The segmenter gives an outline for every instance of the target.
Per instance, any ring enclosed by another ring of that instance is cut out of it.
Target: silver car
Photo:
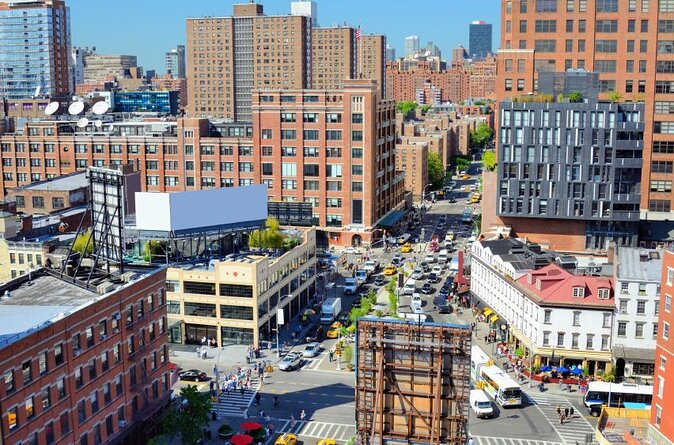
[[[321,347],[320,343],[316,342],[314,342],[307,344],[307,345],[302,353],[302,356],[307,358],[311,358],[315,357],[320,353]]]
[[[300,367],[302,363],[302,358],[300,354],[295,352],[290,352],[279,362],[278,366],[279,370],[286,371],[292,371]]]

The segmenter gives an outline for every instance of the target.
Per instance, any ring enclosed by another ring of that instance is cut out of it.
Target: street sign
[[[281,325],[285,324],[284,321],[284,312],[282,308],[278,308],[277,311],[277,325]]]

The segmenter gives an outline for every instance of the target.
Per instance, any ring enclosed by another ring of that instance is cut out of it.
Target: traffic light
[[[341,356],[342,352],[342,347],[341,343],[337,343],[335,346],[335,355],[340,356]]]

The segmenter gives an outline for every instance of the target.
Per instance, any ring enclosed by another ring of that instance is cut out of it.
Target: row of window
[[[302,131],[302,140],[319,140],[320,130],[305,130]],[[325,130],[325,134],[324,136],[325,140],[342,140],[342,130]],[[297,139],[297,130],[291,129],[281,129],[281,140],[293,140]],[[363,130],[351,130],[351,141],[363,141]],[[273,131],[270,129],[262,129],[262,140],[273,139]]]
[[[543,19],[535,20],[535,33],[557,33],[557,20]],[[597,20],[595,23],[595,32],[604,33],[618,33],[618,20]],[[571,19],[567,19],[565,23],[565,29],[566,33],[574,33],[575,20]],[[587,21],[581,18],[577,23],[577,32],[582,33],[586,32],[587,28]],[[527,33],[528,24],[527,20],[520,20],[519,25],[519,32],[523,34]],[[628,20],[627,25],[627,32],[632,33],[636,32],[636,20]],[[649,20],[641,20],[639,30],[643,33],[648,33]],[[511,23],[508,19],[506,22],[506,33],[511,33]]]
[[[565,5],[566,12],[586,12],[587,8],[588,0],[520,0],[519,5],[519,9],[520,13],[524,14],[528,12],[529,3],[535,3],[535,12],[548,13],[552,13],[563,10],[561,5]],[[620,3],[622,3],[618,0],[597,0],[595,7],[596,12],[618,12]],[[650,0],[627,0],[627,12],[637,12],[638,8],[638,4],[640,4],[639,10],[644,13],[650,11]],[[674,12],[674,0],[660,0],[658,7],[658,12]],[[512,14],[512,0],[506,1],[506,14]],[[621,12],[626,12],[621,8]]]
[[[557,332],[555,348],[563,348],[567,347],[565,342],[567,333],[565,332]],[[571,349],[580,349],[580,333],[571,333]],[[588,350],[595,350],[594,340],[595,334],[586,334],[585,349]],[[601,335],[601,345],[600,350],[604,351],[608,351],[610,347],[610,335]],[[542,340],[543,346],[549,347],[552,346],[551,341],[551,331],[544,331]]]
[[[312,113],[306,112],[302,114],[302,122],[307,123],[316,123],[320,122],[319,117],[319,113]],[[342,123],[342,113],[325,113],[325,123]],[[297,113],[287,112],[283,112],[280,117],[282,123],[293,123],[297,122]],[[362,123],[363,121],[363,113],[354,113],[352,115],[351,122],[355,124]],[[265,137],[265,132],[271,132],[271,130],[266,130],[262,129],[262,139],[268,139],[272,136]]]
[[[10,264],[17,264],[42,265],[42,255],[38,253],[33,254],[31,253],[20,253],[10,252]]]

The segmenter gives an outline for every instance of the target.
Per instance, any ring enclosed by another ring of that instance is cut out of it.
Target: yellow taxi
[[[296,445],[297,443],[297,436],[294,434],[288,433],[284,433],[277,437],[277,438],[275,442],[275,445]]]
[[[388,265],[384,270],[384,275],[389,276],[394,275],[396,272],[397,271],[396,266],[392,265]]]
[[[342,325],[339,321],[336,321],[329,327],[326,334],[326,338],[332,339],[336,339],[339,335],[339,331]]]
[[[461,176],[462,181],[463,180],[467,180],[471,178],[471,175],[467,174],[465,174]]]
[[[401,252],[404,253],[408,253],[412,251],[412,245],[408,242],[401,247]]]
[[[336,445],[336,440],[333,438],[323,438],[325,439],[321,439],[317,444],[318,445]]]
[[[471,203],[478,203],[480,201],[481,197],[478,195],[473,195],[471,198]]]

